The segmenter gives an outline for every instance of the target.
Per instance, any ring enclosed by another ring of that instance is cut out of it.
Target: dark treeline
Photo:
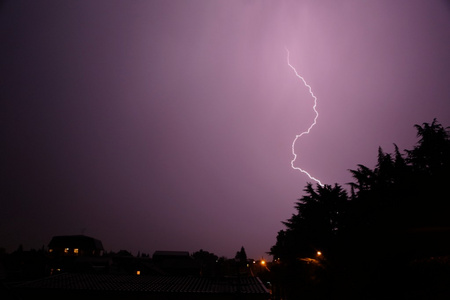
[[[322,186],[309,184],[304,188],[305,194],[295,205],[296,213],[283,223],[287,228],[278,233],[276,242],[270,252],[274,259],[271,275],[274,287],[273,296],[278,299],[334,299],[338,298],[367,299],[393,298],[406,299],[436,298],[450,295],[448,285],[450,278],[449,256],[450,252],[450,202],[448,188],[450,181],[450,143],[449,132],[434,119],[431,124],[415,125],[418,141],[414,148],[401,153],[396,145],[394,153],[386,153],[379,147],[377,164],[374,169],[361,165],[351,172],[355,181],[350,183],[351,191],[347,192],[340,184]]]

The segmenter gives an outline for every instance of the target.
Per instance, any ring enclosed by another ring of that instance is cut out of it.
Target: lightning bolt
[[[290,64],[289,55],[289,51],[286,47],[287,55],[287,63],[289,67],[293,70],[295,74],[303,83],[309,90],[310,95],[311,95],[314,100],[313,111],[314,109],[315,115],[314,120],[307,130],[295,136],[295,138],[292,143],[292,153],[294,157],[291,162],[291,167],[296,170],[298,170],[303,173],[307,175],[310,179],[316,181],[319,185],[323,186],[323,185],[320,180],[312,176],[305,170],[299,167],[294,166],[294,162],[295,162],[297,158],[297,154],[295,152],[295,145],[298,139],[304,135],[309,134],[311,130],[316,124],[319,114],[316,108],[317,106],[317,98],[312,91],[312,90],[311,86],[307,84],[304,78],[298,74],[295,68]]]

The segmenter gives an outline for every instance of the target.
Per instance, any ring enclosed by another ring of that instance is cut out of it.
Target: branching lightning
[[[316,181],[319,185],[323,186],[323,185],[320,180],[312,176],[305,170],[299,167],[294,166],[294,162],[295,162],[297,158],[297,154],[295,152],[295,145],[298,139],[304,135],[309,134],[311,130],[316,124],[319,114],[316,108],[317,106],[317,98],[312,91],[312,90],[311,86],[307,84],[304,78],[298,74],[295,68],[290,64],[289,57],[289,51],[286,47],[287,55],[287,62],[289,67],[293,70],[295,74],[303,83],[309,90],[310,95],[311,95],[314,100],[314,102],[313,109],[315,113],[314,121],[313,122],[307,130],[295,136],[295,138],[292,143],[292,153],[294,157],[291,162],[291,167],[296,170],[298,170],[303,173],[307,175],[310,179]]]

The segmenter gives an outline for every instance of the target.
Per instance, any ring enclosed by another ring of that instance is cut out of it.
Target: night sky
[[[412,148],[417,141],[414,124],[431,123],[435,117],[445,127],[450,125],[450,3],[444,0],[240,1],[14,1],[0,1],[0,246],[11,252],[22,243],[25,249],[43,247],[55,235],[83,234],[100,239],[107,251],[127,250],[152,254],[155,250],[196,251],[201,249],[231,258],[243,245],[250,258],[266,257],[284,221],[295,212],[294,203],[302,194],[309,177],[291,168],[291,144],[296,135],[308,129],[314,119],[313,98],[288,65],[286,47],[290,52],[290,62],[311,86],[317,98],[318,120],[311,132],[296,142],[297,164],[326,184],[345,184],[353,180],[348,169],[355,169],[358,163],[374,168],[379,145],[387,152],[393,152],[395,142],[401,150]]]

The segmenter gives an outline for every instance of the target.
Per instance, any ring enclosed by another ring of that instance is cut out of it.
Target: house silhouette
[[[100,240],[90,237],[82,235],[69,235],[65,236],[54,236],[50,242],[48,246],[49,250],[49,254],[54,257],[63,256],[94,256],[98,257],[102,255],[104,250],[102,242]]]

